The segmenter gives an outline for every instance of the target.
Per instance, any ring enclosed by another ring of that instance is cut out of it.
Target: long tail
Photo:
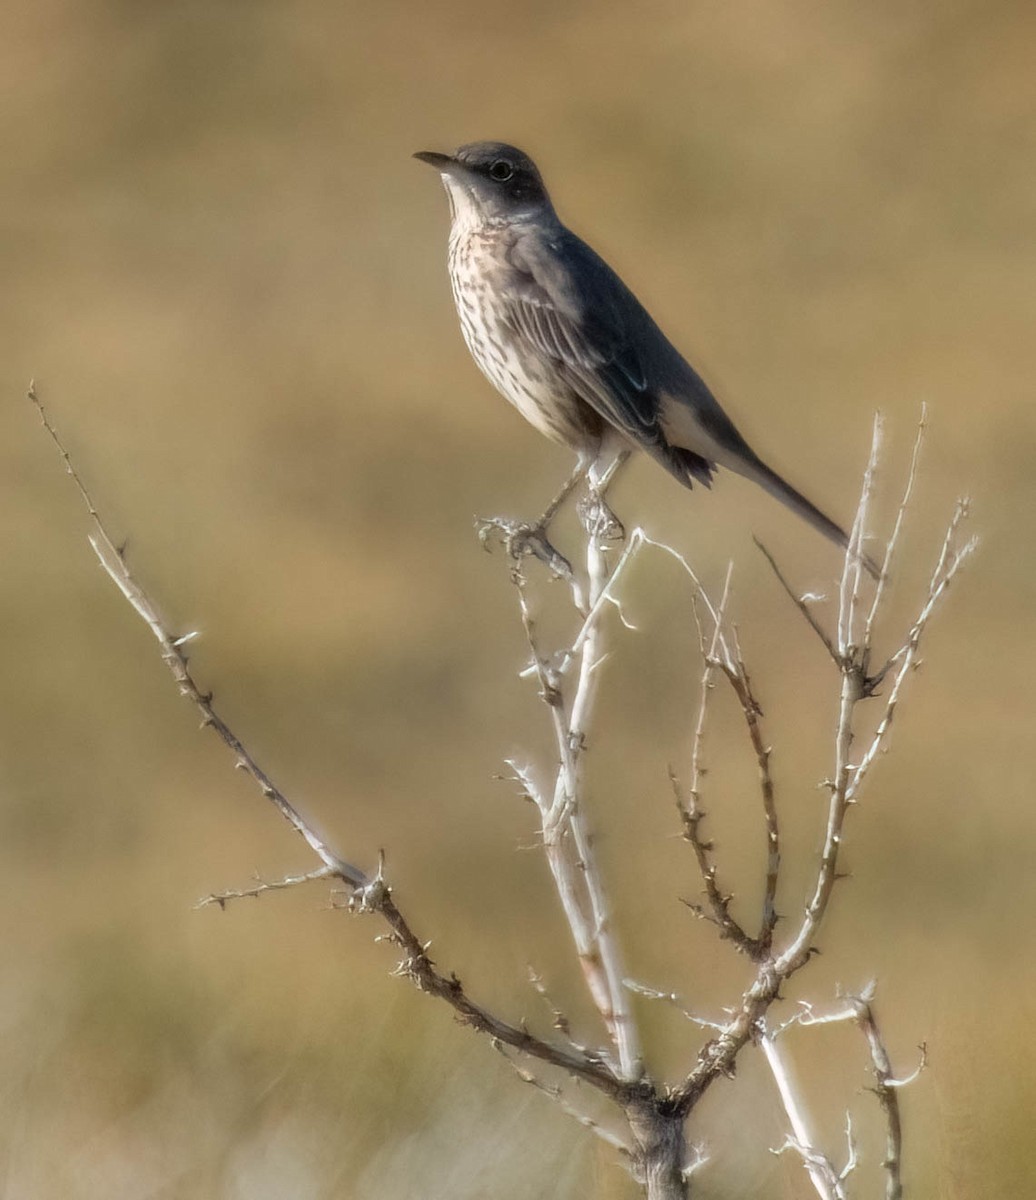
[[[753,460],[730,464],[739,473],[759,484],[765,490],[830,540],[845,550],[848,545],[848,536],[844,529],[828,517],[804,496],[758,458],[753,456]],[[863,554],[861,560],[866,570],[876,579],[881,571],[871,558]]]

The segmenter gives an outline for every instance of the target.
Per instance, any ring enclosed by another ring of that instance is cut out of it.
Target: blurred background
[[[816,959],[792,993],[822,1002],[873,977],[894,1063],[906,1073],[926,1040],[932,1066],[904,1096],[907,1186],[949,1200],[1033,1194],[1036,1057],[1031,729],[1036,271],[1036,9],[1022,2],[866,3],[474,3],[7,1],[0,52],[2,434],[0,438],[0,620],[6,647],[0,685],[0,1188],[6,1197],[631,1197],[622,1168],[447,1012],[396,978],[376,922],[333,911],[320,885],[216,910],[192,907],[207,892],[312,867],[304,849],[180,700],[145,629],[92,561],[84,513],[23,394],[32,376],[134,567],[178,629],[201,631],[192,661],[223,712],[286,791],[323,824],[348,858],[370,865],[384,846],[397,896],[440,962],[509,1018],[548,1024],[524,977],[531,962],[587,1038],[596,1036],[526,807],[497,776],[510,754],[550,766],[544,713],[518,672],[526,655],[505,559],[478,549],[474,513],[537,514],[571,465],[505,406],[466,357],[444,273],[448,209],[437,178],[409,154],[485,137],[515,141],[539,160],[562,216],[610,259],[713,385],[759,451],[839,519],[852,513],[875,408],[888,417],[881,515],[892,510],[922,401],[933,426],[882,644],[890,647],[922,588],[956,495],[973,494],[982,551],[938,618],[891,743],[851,821],[848,866]],[[673,811],[666,764],[686,775],[699,669],[687,584],[672,561],[646,554],[627,582],[632,634],[617,627],[590,759],[594,820],[633,974],[715,1014],[745,983],[743,963],[679,902],[699,890]],[[618,514],[679,548],[715,588],[734,559],[736,618],[768,721],[788,850],[782,909],[799,912],[821,831],[819,781],[829,773],[837,680],[750,542],[761,534],[802,588],[828,592],[839,562],[830,547],[750,485],[729,477],[690,495],[641,460],[613,492]],[[811,1195],[800,1165],[767,1152],[783,1140],[784,1120],[757,1054],[745,1053],[737,1081],[716,1084],[689,1130],[713,1154],[695,1193],[706,1198]],[[787,1043],[832,1154],[851,1105],[865,1153],[860,1194],[876,1194],[881,1152],[863,1049],[851,1029],[797,1032]],[[707,799],[723,871],[751,915],[763,853],[751,765],[734,710],[717,705]],[[701,1039],[676,1013],[642,1005],[652,1068],[676,1079]],[[543,613],[564,608],[563,589],[542,586]],[[562,548],[576,546],[572,519],[557,530]]]

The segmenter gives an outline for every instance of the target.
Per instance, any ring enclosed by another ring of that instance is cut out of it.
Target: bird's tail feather
[[[759,484],[762,488],[830,540],[843,549],[847,548],[849,539],[845,530],[827,516],[811,502],[757,457],[754,461],[739,463],[734,469]],[[861,560],[865,568],[873,578],[878,578],[881,570],[869,556],[863,555]]]

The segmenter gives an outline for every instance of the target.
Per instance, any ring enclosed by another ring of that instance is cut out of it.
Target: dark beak
[[[412,157],[428,164],[434,167],[441,172],[447,171],[457,166],[457,161],[452,157],[448,155],[436,152],[427,151],[415,152]]]

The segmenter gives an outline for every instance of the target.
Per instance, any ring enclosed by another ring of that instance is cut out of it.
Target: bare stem
[[[722,937],[750,955],[754,952],[754,941],[732,914],[730,904],[732,897],[721,888],[713,855],[714,844],[702,834],[701,826],[707,815],[701,803],[703,784],[707,769],[704,762],[706,720],[717,671],[722,669],[721,650],[725,652],[724,621],[729,600],[732,575],[732,564],[728,569],[719,606],[705,605],[714,621],[711,638],[706,637],[695,603],[694,610],[699,629],[699,640],[703,665],[698,713],[692,741],[690,785],[685,796],[671,770],[670,778],[681,819],[684,837],[691,846],[702,880],[707,907],[695,904],[688,905],[696,915],[715,924]]]
[[[926,1049],[922,1044],[920,1065],[908,1079],[899,1080],[894,1077],[889,1057],[872,1008],[871,996],[866,996],[850,997],[849,1002],[857,1024],[866,1039],[875,1078],[874,1090],[884,1115],[886,1124],[886,1150],[883,1164],[886,1176],[886,1200],[900,1200],[903,1194],[902,1179],[902,1130],[898,1096],[898,1089],[913,1081],[926,1065]]]
[[[560,669],[553,669],[540,648],[526,580],[518,564],[513,571],[520,611],[542,697],[548,707],[559,760],[551,795],[535,785],[528,769],[518,769],[526,790],[538,807],[545,854],[576,950],[587,988],[615,1050],[620,1078],[633,1081],[643,1074],[639,1039],[629,995],[623,986],[624,970],[621,953],[611,922],[610,908],[584,810],[584,759],[599,682],[602,657],[602,621],[617,575],[624,569],[632,552],[629,548],[609,572],[606,555],[590,527],[587,532],[588,590],[584,598],[575,590],[576,612],[585,613],[575,643],[561,659]],[[574,687],[569,694],[564,672],[570,661],[577,664]]]
[[[230,889],[217,893],[213,893],[200,900],[195,907],[200,908],[215,904],[223,910],[230,901],[246,898],[257,898],[264,892],[291,888],[307,883],[335,877],[335,873],[326,865],[312,871],[297,875],[287,876],[278,880],[268,881],[256,876],[255,886],[244,889]]]
[[[874,984],[870,983],[859,996],[847,996],[842,1008],[819,1016],[805,1003],[792,1018],[772,1029],[761,1026],[760,1043],[777,1085],[792,1131],[789,1145],[801,1153],[817,1192],[825,1200],[844,1200],[844,1182],[857,1164],[856,1148],[852,1136],[852,1118],[847,1114],[848,1159],[844,1168],[837,1174],[830,1159],[817,1149],[800,1096],[786,1058],[778,1048],[778,1041],[789,1028],[852,1022],[862,1031],[866,1040],[876,1083],[874,1090],[884,1115],[886,1127],[886,1150],[883,1165],[886,1176],[886,1200],[901,1200],[902,1132],[897,1090],[914,1082],[926,1065],[926,1048],[922,1044],[920,1064],[910,1076],[900,1080],[893,1076],[890,1060],[873,1011]]]
[[[768,956],[777,920],[776,900],[780,868],[780,833],[773,780],[770,768],[771,749],[765,739],[761,726],[762,709],[753,691],[735,627],[726,628],[726,614],[730,598],[731,570],[728,570],[720,603],[712,606],[698,581],[695,599],[703,598],[714,623],[711,638],[706,638],[696,603],[693,607],[698,624],[703,667],[699,711],[692,742],[692,778],[687,798],[683,797],[674,776],[670,773],[686,840],[691,844],[704,884],[708,910],[692,904],[693,911],[717,925],[722,936],[757,962]],[[712,842],[704,839],[699,828],[706,814],[701,805],[701,785],[706,772],[703,754],[706,714],[717,671],[723,675],[738,700],[757,765],[767,841],[767,864],[759,935],[751,936],[730,912],[731,897],[719,887]]]
[[[843,1182],[830,1159],[819,1150],[789,1066],[780,1048],[776,1036],[764,1034],[759,1039],[761,1048],[775,1080],[792,1132],[784,1148],[793,1149],[802,1159],[811,1181],[821,1200],[847,1200]]]
[[[592,1132],[601,1140],[627,1158],[631,1157],[632,1151],[628,1140],[604,1126],[592,1116],[568,1097],[559,1085],[546,1082],[520,1065],[507,1051],[503,1044],[494,1041],[495,1046],[520,1080],[532,1086],[555,1102],[564,1113]]]
[[[153,602],[133,576],[120,549],[115,545],[68,453],[49,420],[34,387],[29,388],[29,397],[73,480],[93,522],[94,535],[89,539],[104,569],[159,642],[161,654],[180,691],[202,713],[202,726],[212,728],[234,755],[236,766],[254,779],[264,797],[274,804],[323,864],[317,875],[336,876],[353,889],[353,910],[378,913],[390,927],[390,938],[403,955],[395,973],[406,977],[421,990],[446,1001],[464,1023],[515,1050],[551,1064],[592,1085],[621,1104],[628,1099],[628,1088],[602,1059],[594,1054],[544,1041],[522,1027],[508,1024],[471,999],[457,976],[440,972],[395,902],[390,888],[379,873],[373,877],[342,859],[273,782],[234,733],[213,708],[211,693],[203,692],[193,678],[184,649],[190,637],[175,637],[167,628]],[[223,903],[233,896],[225,892]]]
[[[828,652],[833,661],[837,664],[841,659],[833,641],[813,614],[808,602],[793,589],[771,553],[762,541],[756,536],[753,540],[766,559],[782,587]]]
[[[890,571],[904,526],[904,522],[918,474],[921,453],[927,429],[927,406],[922,404],[906,482],[891,534],[888,540],[885,554],[866,621],[863,643],[870,645],[872,641],[873,629],[887,586]]]
[[[836,645],[824,634],[803,600],[797,596],[765,550],[783,586],[836,663],[840,678],[833,775],[826,785],[829,793],[821,854],[804,912],[781,950],[772,956],[763,954],[756,975],[728,1023],[700,1052],[698,1060],[675,1093],[677,1107],[687,1113],[716,1078],[731,1072],[738,1053],[762,1029],[761,1021],[787,981],[810,960],[839,875],[839,860],[848,810],[857,802],[863,778],[885,744],[906,677],[917,660],[920,643],[935,608],[975,547],[974,539],[958,545],[958,534],[967,514],[967,501],[957,503],[925,597],[905,640],[876,678],[869,675],[867,669],[877,608],[872,602],[861,621],[864,558],[863,547],[873,493],[882,433],[880,418],[875,423],[874,437],[858,509],[849,541],[839,595],[838,636]],[[854,718],[860,701],[872,695],[877,682],[894,668],[893,682],[882,714],[859,762],[853,762]],[[897,540],[916,468],[917,449],[893,534]]]
[[[150,630],[178,687],[260,790],[303,839],[320,864],[314,870],[208,896],[202,904],[219,904],[332,877],[347,884],[351,910],[379,914],[400,957],[395,973],[448,1004],[461,1021],[491,1039],[523,1079],[552,1097],[576,1120],[622,1152],[651,1200],[685,1200],[690,1174],[703,1159],[687,1155],[683,1122],[715,1079],[733,1074],[739,1053],[751,1041],[759,1041],[784,1104],[792,1134],[782,1149],[798,1153],[821,1200],[846,1200],[845,1181],[857,1162],[851,1120],[847,1120],[847,1160],[840,1172],[818,1147],[777,1038],[788,1025],[853,1019],[866,1038],[886,1127],[886,1200],[901,1200],[902,1141],[898,1088],[872,1009],[870,993],[848,999],[844,1012],[817,1018],[808,1006],[774,1030],[766,1016],[792,976],[810,961],[840,873],[840,855],[849,809],[858,801],[863,780],[885,746],[907,677],[918,664],[921,641],[936,608],[976,545],[960,536],[969,511],[966,499],[958,502],[916,617],[897,649],[877,673],[870,673],[870,655],[890,567],[913,491],[925,428],[923,412],[903,495],[869,605],[863,598],[871,565],[864,552],[882,441],[881,419],[877,418],[860,500],[846,551],[834,639],[828,635],[762,545],[776,576],[835,664],[839,679],[832,776],[826,783],[822,849],[799,916],[791,924],[781,946],[775,947],[781,856],[778,808],[761,711],[742,653],[736,626],[729,623],[731,571],[718,604],[712,602],[685,558],[636,529],[612,569],[602,538],[616,526],[602,499],[610,474],[590,479],[591,503],[585,510],[586,583],[572,579],[572,601],[578,620],[574,640],[555,654],[541,651],[529,588],[519,562],[513,569],[520,614],[532,655],[531,668],[549,715],[557,756],[549,783],[540,787],[530,768],[511,764],[537,810],[544,851],[591,999],[607,1034],[607,1050],[580,1045],[536,976],[532,983],[548,1005],[562,1044],[537,1037],[522,1025],[506,1022],[472,1000],[457,976],[439,969],[397,904],[382,869],[369,873],[345,860],[269,777],[194,679],[186,649],[194,634],[174,636],[109,533],[32,386],[29,395],[92,520],[91,545],[105,571]],[[644,545],[658,546],[682,565],[693,582],[702,656],[701,699],[692,739],[690,787],[685,797],[672,779],[684,829],[704,883],[705,903],[695,908],[753,961],[753,977],[736,1004],[717,1020],[697,1018],[676,994],[643,987],[628,980],[587,818],[586,760],[605,653],[604,617],[618,602],[618,583]],[[753,934],[731,912],[731,898],[718,884],[715,848],[702,834],[707,718],[712,693],[722,677],[737,698],[756,765],[768,849],[758,934]],[[688,1073],[673,1088],[654,1083],[643,1067],[632,993],[671,1003],[710,1034]],[[611,1133],[555,1086],[516,1064],[506,1050],[531,1057],[591,1085],[623,1110],[630,1137]],[[859,703],[874,696],[883,681],[888,692],[860,756],[854,756]]]

